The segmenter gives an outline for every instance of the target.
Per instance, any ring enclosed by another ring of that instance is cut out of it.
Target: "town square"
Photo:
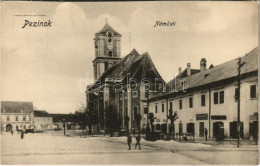
[[[6,165],[259,165],[259,118],[258,114],[259,102],[258,72],[259,60],[258,33],[258,4],[250,2],[215,3],[195,2],[158,2],[112,2],[108,3],[82,2],[44,2],[46,6],[33,2],[18,2],[20,6],[12,2],[3,2],[3,36],[1,76],[1,164]]]

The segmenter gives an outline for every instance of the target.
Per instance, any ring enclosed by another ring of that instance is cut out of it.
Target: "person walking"
[[[132,138],[130,134],[128,134],[127,141],[129,149],[127,150],[131,150],[131,146]]]
[[[22,129],[21,131],[21,139],[25,138],[24,137],[24,133]]]
[[[207,138],[208,132],[206,128],[204,129],[205,137],[205,141],[207,141]]]
[[[11,134],[13,137],[13,130],[11,130]]]
[[[135,129],[133,129],[133,134],[135,137]]]
[[[138,145],[139,145],[139,150],[141,150],[140,142],[141,138],[142,137],[138,136],[136,137],[136,141],[135,150]]]

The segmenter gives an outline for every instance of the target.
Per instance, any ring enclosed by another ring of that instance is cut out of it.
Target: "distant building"
[[[36,129],[40,127],[41,127],[43,131],[52,129],[53,127],[53,118],[47,111],[41,110],[34,110],[34,118],[33,123],[34,121],[34,127],[35,125]]]
[[[55,128],[62,128],[63,130],[64,126],[63,126],[65,122],[67,126],[67,129],[72,129],[72,128],[76,122],[75,114],[49,114],[52,116],[53,120],[54,129]]]
[[[18,129],[20,130],[29,128],[29,126],[33,125],[33,103],[31,102],[21,102],[5,101],[1,101],[1,119],[2,131],[6,131],[8,132],[13,130],[13,131]]]
[[[89,85],[86,92],[87,104],[88,109],[96,113],[98,118],[97,123],[97,130],[109,130],[111,123],[116,123],[116,130],[128,128],[130,130],[134,129],[138,130],[138,117],[141,117],[141,130],[147,126],[147,99],[150,94],[145,92],[146,86],[140,82],[144,79],[149,79],[151,87],[157,88],[161,86],[164,82],[154,65],[148,53],[140,54],[134,49],[127,55],[121,59],[121,48],[120,43],[121,39],[121,35],[117,32],[107,23],[99,32],[95,34],[94,43],[95,41],[95,58],[93,61],[95,82],[93,85]],[[156,87],[155,83],[155,79],[159,80]],[[118,90],[114,90],[116,85]],[[99,87],[98,91],[94,90]]]
[[[190,64],[187,65],[187,69],[183,71],[180,70],[179,75],[173,80],[166,85],[168,89],[166,93],[163,92],[156,94],[149,98],[149,112],[153,113],[156,118],[154,125],[156,129],[164,132],[169,131],[169,121],[166,116],[169,115],[169,110],[176,112],[179,118],[175,122],[175,133],[192,133],[199,137],[204,137],[204,128],[207,128],[210,137],[215,137],[219,134],[223,134],[225,137],[232,138],[237,138],[237,112],[238,106],[237,102],[238,90],[237,86],[238,64],[238,58],[227,62],[207,69],[206,63],[206,59],[202,59],[200,65],[201,65],[200,70],[192,70]],[[241,69],[241,76],[240,123],[241,138],[251,138],[257,136],[258,130],[258,58],[258,47],[241,58],[242,63],[244,63]],[[171,86],[178,91],[169,92],[170,85]]]

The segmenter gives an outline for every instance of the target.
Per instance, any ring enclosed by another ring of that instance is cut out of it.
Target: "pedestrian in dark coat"
[[[205,141],[207,141],[207,138],[208,132],[206,128],[204,129],[205,137]]]
[[[11,132],[11,135],[13,135],[13,129]]]
[[[139,145],[139,150],[141,150],[140,142],[141,138],[142,137],[138,136],[136,137],[136,141],[135,150],[138,145]]]
[[[128,136],[127,141],[129,149],[127,150],[131,150],[131,147],[132,137],[129,133]]]
[[[133,129],[133,134],[135,137],[135,129]]]
[[[25,138],[24,137],[24,133],[22,129],[21,134],[21,139]]]

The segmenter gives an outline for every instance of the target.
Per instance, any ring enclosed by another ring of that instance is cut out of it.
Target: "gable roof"
[[[25,102],[9,101],[1,101],[1,113],[29,113],[33,112],[33,103],[31,102]]]
[[[237,67],[238,69],[238,58],[233,60],[232,60],[216,66],[213,68],[205,70],[189,76],[181,79],[185,80],[185,89],[188,90],[188,89],[200,87],[208,85],[212,83],[238,77],[237,76],[238,72]],[[241,75],[249,73],[256,71],[258,71],[258,47],[257,47],[241,58],[241,63],[245,62],[244,66],[242,66],[241,71]],[[175,87],[177,91],[181,91],[183,87],[183,85],[180,80],[175,82],[176,79],[177,81],[180,77],[178,74],[178,76],[169,82],[167,83],[166,88],[167,88],[166,92],[161,92],[153,95],[151,98],[152,99],[166,95],[175,93],[177,92],[169,92],[170,86]]]
[[[144,78],[149,79],[159,78],[157,79],[162,79],[162,78],[155,67],[150,57],[149,53],[145,53],[141,55],[134,49],[129,53],[129,54],[122,59],[117,62],[109,68],[100,76],[99,81],[103,82],[108,81],[106,82],[112,81],[119,80],[125,83],[127,79],[127,75],[129,75],[130,79],[137,79],[135,80],[140,81]]]
[[[47,111],[43,110],[35,110],[34,113],[34,117],[51,117],[51,116]]]
[[[121,36],[121,34],[120,34],[116,31],[108,24],[106,23],[102,29],[95,34],[97,35],[101,34],[102,35],[106,35],[107,31],[110,31],[114,33],[114,35],[119,36]]]

